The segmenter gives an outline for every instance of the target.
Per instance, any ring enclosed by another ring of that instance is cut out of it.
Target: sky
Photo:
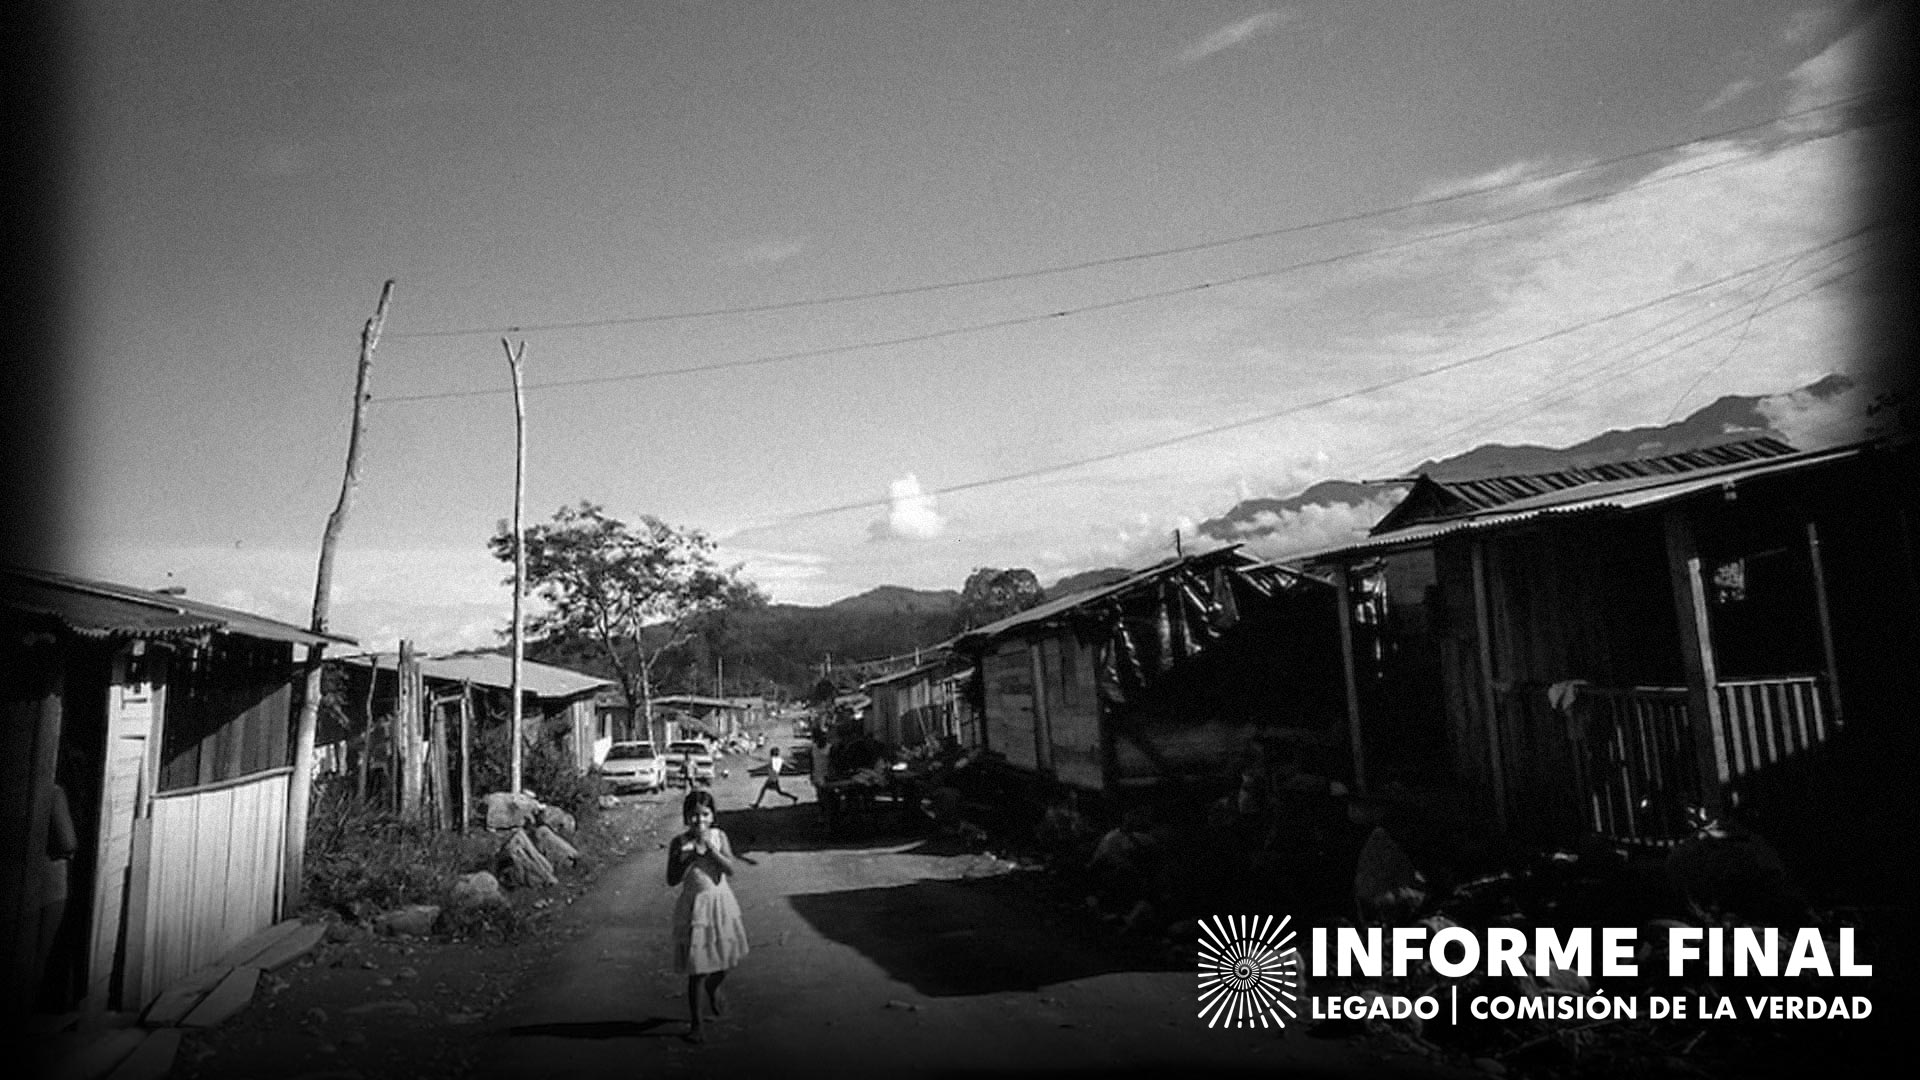
[[[361,470],[333,579],[332,628],[384,648],[403,636],[432,651],[494,643],[510,616],[509,588],[485,541],[513,509],[514,413],[504,341],[525,342],[528,522],[581,500],[706,531],[776,601],[818,605],[883,584],[956,589],[974,567],[1027,566],[1045,582],[1082,569],[1150,564],[1242,498],[1291,495],[1317,480],[1376,478],[1489,441],[1568,445],[1610,428],[1664,423],[1727,394],[1782,394],[1873,358],[1857,312],[1885,238],[1862,165],[1895,122],[1864,108],[1884,16],[1858,3],[1793,0],[1041,4],[824,0],[382,4],[76,4],[71,270],[77,425],[69,570],[307,622],[320,537],[341,485],[360,332],[386,279],[397,283],[373,369]],[[1350,538],[1385,506],[1302,516],[1262,542],[1265,555]],[[1846,429],[1783,395],[1769,406],[1814,442]]]

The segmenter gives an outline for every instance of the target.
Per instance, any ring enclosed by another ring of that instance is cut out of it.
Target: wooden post
[[[394,717],[396,740],[400,745],[401,768],[399,813],[404,820],[417,821],[421,816],[422,804],[421,701],[418,667],[411,642],[403,639],[399,645],[399,694]]]
[[[437,697],[432,701],[431,716],[432,731],[430,751],[432,765],[431,780],[433,795],[434,823],[436,830],[446,831],[452,828],[452,811],[450,785],[450,771],[447,759],[449,744],[445,708],[450,703]]]
[[[470,681],[463,681],[459,704],[460,794],[458,828],[461,833],[466,832],[472,813],[471,763],[470,734],[473,713],[472,704],[472,690]]]
[[[1809,520],[1805,527],[1826,676],[1829,730],[1837,730],[1842,724],[1842,705],[1836,647],[1834,638],[1830,606],[1830,600],[1819,533],[1815,521]]]
[[[314,644],[307,649],[304,694],[293,743],[283,861],[280,916],[298,909],[302,901],[305,842],[311,796],[312,760],[322,682],[321,674],[324,645]],[[359,478],[359,462],[372,361],[392,298],[394,280],[384,282],[375,311],[362,330],[346,468],[340,495],[326,525],[321,545],[310,628],[317,635],[327,631],[334,554]]]
[[[522,521],[525,487],[525,417],[522,376],[525,345],[524,340],[517,350],[503,338],[512,380],[516,423],[513,535],[514,572],[512,603],[510,705],[510,790],[517,795],[522,789],[522,731],[523,605],[526,571],[524,536]]]
[[[1485,718],[1496,821],[1501,833],[1508,831],[1508,811],[1503,760],[1501,710],[1493,660],[1491,601],[1486,563],[1485,540],[1477,540],[1472,543],[1471,559],[1480,680],[1485,706]]]
[[[1344,564],[1337,568],[1336,582],[1339,611],[1339,631],[1353,768],[1355,792],[1367,794],[1362,716],[1358,691],[1356,653],[1352,617],[1350,569]]]
[[[1724,784],[1731,777],[1716,689],[1717,673],[1711,639],[1705,583],[1692,523],[1683,509],[1668,510],[1663,520],[1671,581],[1687,683],[1689,722],[1694,739],[1696,772],[1705,810],[1717,816],[1724,810]]]
[[[365,720],[357,769],[356,790],[358,801],[364,804],[368,796],[370,761],[376,724],[374,704],[379,668],[379,656],[373,653],[370,657],[368,689],[364,704]]]

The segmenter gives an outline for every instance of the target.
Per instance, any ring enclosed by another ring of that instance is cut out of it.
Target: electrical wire
[[[1378,245],[1193,284],[1131,295],[1072,308],[950,327],[915,334],[703,364],[525,384],[526,392],[646,380],[671,376],[743,369],[909,344],[915,344],[1088,314],[1355,260],[1483,230],[1617,196],[1619,191],[1603,191],[1498,217]],[[510,394],[510,387],[489,387],[372,398],[372,404],[420,403]],[[1642,182],[1632,190],[1638,191],[1739,164],[1769,151],[1757,150]],[[1855,128],[1849,127],[1811,137],[1807,143],[1833,137]]]
[[[1173,436],[1093,455],[986,478],[935,488],[924,493],[931,498],[1051,475],[1161,449],[1268,422],[1474,365],[1664,304],[1675,299],[1704,292],[1777,264],[1778,258],[1706,282],[1678,290],[1519,341],[1353,389]],[[850,502],[787,515],[743,527],[733,532],[735,536],[831,515],[891,505],[891,499],[883,498]],[[1835,244],[1837,239],[1805,250],[1803,255]]]
[[[728,316],[764,314],[880,299],[890,299],[969,287],[1013,282],[1200,252],[1341,225],[1376,219],[1589,173],[1650,156],[1676,151],[1862,103],[1874,94],[1864,92],[1766,120],[1545,173],[1340,216],[1239,234],[1234,236],[1071,263],[947,281],[787,301],[635,316],[619,316],[483,327],[452,328],[388,334],[389,339],[418,339],[527,333],[651,324]]]

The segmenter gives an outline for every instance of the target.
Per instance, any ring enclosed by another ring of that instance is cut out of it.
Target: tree
[[[763,604],[766,600],[754,584],[739,577],[739,567],[722,567],[713,559],[714,543],[700,530],[679,528],[645,515],[635,527],[607,515],[602,507],[583,500],[578,506],[559,509],[551,523],[527,527],[524,538],[528,586],[548,607],[528,620],[531,632],[546,639],[572,637],[593,642],[612,668],[633,717],[644,719],[648,736],[662,742],[653,728],[652,703],[655,671],[663,657],[689,642],[704,619],[733,607]],[[503,522],[488,543],[493,555],[507,562],[513,558],[511,527]]]
[[[977,568],[965,580],[955,620],[956,632],[976,628],[1039,605],[1045,600],[1044,592],[1035,575],[1029,570],[1022,568],[1001,569],[991,568]]]

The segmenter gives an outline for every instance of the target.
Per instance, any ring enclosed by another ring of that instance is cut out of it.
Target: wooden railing
[[[1828,719],[1820,678],[1810,675],[1765,679],[1722,681],[1715,685],[1720,725],[1715,740],[1720,760],[1721,782],[1731,781],[1827,741],[1832,725]]]
[[[1686,807],[1711,805],[1708,784],[1720,790],[1743,777],[1825,742],[1836,726],[1828,714],[1824,689],[1817,675],[1721,681],[1714,686],[1718,717],[1713,739],[1715,759],[1703,773],[1684,687],[1581,688],[1587,718],[1580,778],[1594,831],[1614,838],[1655,843],[1667,843],[1686,835]]]
[[[1683,687],[1583,687],[1579,697],[1587,703],[1583,784],[1594,831],[1609,837],[1655,843],[1670,842],[1683,836],[1685,804],[1699,800],[1702,793],[1688,707],[1688,693]]]

